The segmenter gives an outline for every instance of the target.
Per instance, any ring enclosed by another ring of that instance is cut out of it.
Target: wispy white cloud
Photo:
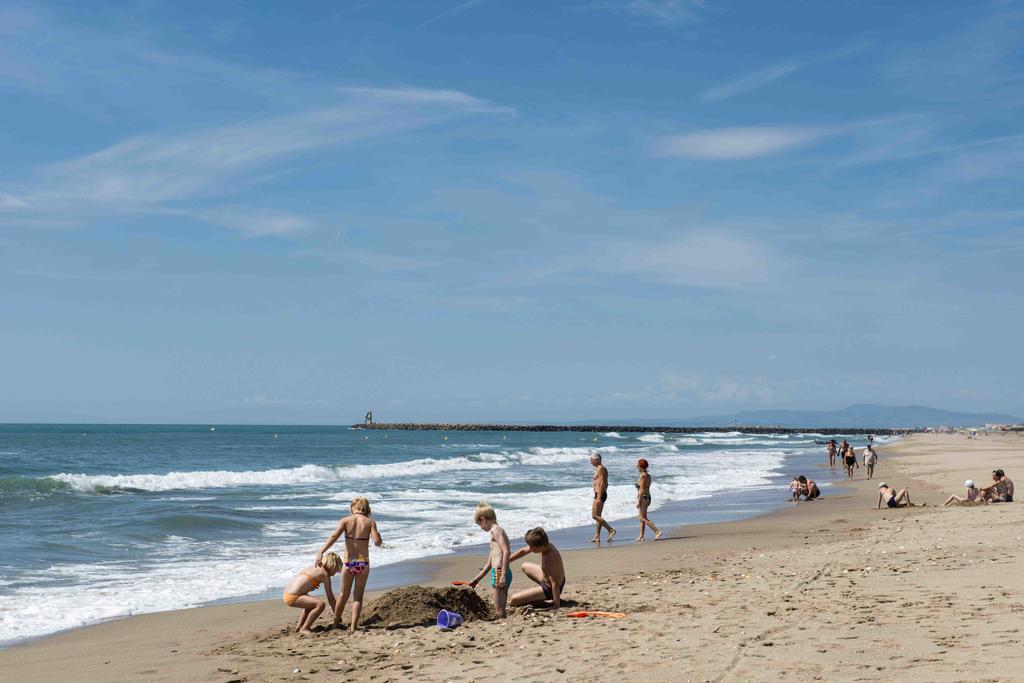
[[[707,89],[700,93],[699,98],[702,102],[712,103],[728,99],[765,86],[799,70],[803,65],[798,61],[786,61],[764,67],[728,82]]]
[[[572,263],[569,268],[638,277],[672,285],[719,289],[737,289],[766,284],[783,270],[784,259],[775,254],[772,249],[756,240],[716,231],[694,231],[658,240],[612,240],[590,249],[584,257]]]
[[[583,6],[588,9],[600,9],[622,13],[652,21],[658,24],[669,26],[689,23],[699,18],[699,14],[706,4],[705,0],[603,0]]]
[[[720,84],[706,89],[699,94],[701,102],[712,103],[732,98],[763,87],[810,66],[842,58],[863,49],[864,44],[858,43],[825,54],[809,57],[788,59],[764,66],[751,72]]]
[[[686,134],[661,137],[657,142],[656,153],[660,156],[710,160],[727,160],[750,159],[777,154],[807,145],[834,133],[835,129],[813,126],[747,126],[704,130]]]
[[[478,5],[482,4],[485,0],[466,0],[432,17],[424,22],[424,24],[430,24],[451,16],[459,14],[468,10]]]
[[[263,118],[176,134],[156,134],[133,137],[91,154],[51,165],[45,169],[35,195],[56,202],[76,202],[136,209],[145,205],[201,197],[212,197],[231,192],[258,180],[256,175],[270,166],[305,156],[329,154],[348,144],[433,125],[463,115],[487,110],[486,102],[462,93],[441,90],[433,99],[429,90],[391,89],[349,89],[346,100],[334,106]]]
[[[216,209],[193,212],[182,212],[210,223],[233,229],[252,237],[271,236],[271,235],[282,236],[295,234],[313,229],[316,225],[311,219],[298,215],[280,212],[257,210],[252,208],[222,207]]]

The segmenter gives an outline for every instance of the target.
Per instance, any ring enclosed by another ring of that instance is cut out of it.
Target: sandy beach
[[[620,541],[606,547],[564,553],[568,577],[565,597],[586,608],[626,613],[625,619],[574,619],[544,610],[517,610],[504,622],[474,621],[451,633],[427,627],[359,632],[322,631],[306,639],[291,634],[296,614],[276,600],[149,614],[80,629],[0,652],[0,665],[7,680],[158,681],[398,680],[468,681],[498,679],[555,680],[777,680],[785,675],[818,680],[985,681],[1024,680],[1024,509],[1020,504],[937,508],[950,493],[961,495],[964,478],[987,483],[992,469],[1000,467],[1019,482],[1024,476],[1024,438],[1009,436],[916,435],[881,449],[875,481],[857,480],[840,493],[828,487],[822,499],[749,520],[678,528],[656,543],[632,544],[633,525],[621,524]],[[928,507],[875,511],[877,481],[910,487],[913,500]],[[435,586],[473,575],[481,557],[431,559]],[[841,481],[824,470],[804,473],[820,481]],[[526,585],[516,562],[513,589]]]

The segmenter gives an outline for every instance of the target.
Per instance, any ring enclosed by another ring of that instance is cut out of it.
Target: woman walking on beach
[[[855,467],[859,468],[859,466],[854,448],[844,441],[844,448],[842,452],[844,466],[849,480],[853,480],[853,472]]]
[[[648,517],[648,509],[651,503],[651,499],[650,488],[652,480],[650,475],[647,471],[649,464],[646,459],[640,458],[637,463],[637,468],[640,474],[637,482],[635,485],[637,489],[637,501],[638,517],[640,521],[640,534],[634,541],[644,541],[646,528],[649,526],[655,533],[655,540],[660,539],[662,533]]]
[[[835,471],[835,463],[837,455],[837,444],[835,440],[831,439],[828,443],[828,454],[829,464],[830,470]]]

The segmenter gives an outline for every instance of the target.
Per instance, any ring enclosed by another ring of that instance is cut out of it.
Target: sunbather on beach
[[[508,590],[512,581],[512,573],[510,565],[510,547],[507,535],[503,528],[498,525],[494,509],[484,501],[477,505],[474,514],[474,521],[483,531],[488,532],[490,539],[490,550],[487,562],[470,582],[470,586],[475,587],[489,571],[496,615],[500,619],[505,619]]]
[[[873,476],[873,471],[878,459],[877,454],[872,444],[870,442],[863,452],[863,462],[866,469],[866,478],[870,480]]]
[[[595,469],[593,480],[593,487],[594,497],[592,503],[592,518],[596,525],[595,535],[590,541],[599,543],[602,528],[607,529],[608,534],[607,539],[610,543],[617,531],[603,519],[602,515],[604,506],[607,499],[608,479],[608,470],[602,463],[602,455],[596,451],[589,460]]]
[[[898,492],[894,488],[890,487],[884,482],[880,482],[879,487],[878,503],[875,509],[880,509],[883,503],[889,508],[896,508],[913,506],[910,500],[909,491],[906,487]]]
[[[969,506],[986,504],[988,502],[980,498],[980,490],[971,479],[964,482],[965,490],[965,497],[959,497],[951,494],[948,499],[944,502],[943,506],[948,506],[952,504],[960,506]]]
[[[652,501],[650,490],[652,480],[648,470],[649,464],[646,459],[642,458],[637,461],[637,469],[640,474],[636,484],[638,517],[640,521],[640,534],[634,541],[644,541],[646,527],[650,527],[655,533],[655,540],[660,539],[662,533],[648,516],[648,509]]]
[[[998,469],[992,472],[993,483],[980,489],[981,498],[987,502],[996,503],[1013,502],[1014,489],[1012,480],[1007,477],[1002,469]]]
[[[341,569],[341,560],[336,553],[329,553],[322,558],[322,565],[318,557],[318,564],[301,571],[284,589],[283,600],[286,605],[303,610],[298,622],[296,631],[303,635],[311,633],[311,627],[324,610],[325,606],[324,602],[308,594],[323,584],[327,599],[333,610],[335,603],[335,598],[332,590],[331,579]]]
[[[334,626],[338,627],[341,622],[342,611],[351,593],[353,598],[352,607],[352,619],[348,631],[353,632],[358,626],[366,583],[370,572],[369,545],[371,538],[376,546],[382,546],[383,542],[375,521],[370,518],[371,512],[369,501],[364,497],[356,497],[350,504],[350,514],[340,520],[336,529],[327,539],[317,555],[318,566],[325,552],[344,534],[346,549],[342,572],[342,593],[334,607]]]
[[[510,603],[514,606],[521,606],[529,604],[546,604],[550,600],[553,607],[557,609],[561,603],[561,596],[566,580],[564,565],[560,554],[550,541],[544,529],[539,526],[526,532],[525,539],[527,546],[513,553],[510,557],[510,561],[514,561],[531,553],[538,553],[541,557],[541,564],[529,562],[523,564],[522,569],[525,575],[539,585],[517,592],[511,596]]]

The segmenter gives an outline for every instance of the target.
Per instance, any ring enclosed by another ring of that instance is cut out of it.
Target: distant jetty
[[[798,428],[760,425],[756,426],[735,425],[710,427],[692,426],[683,427],[675,426],[599,425],[541,425],[442,423],[359,423],[351,426],[356,429],[395,431],[399,430],[444,431],[465,431],[522,432],[653,433],[676,433],[683,434],[739,432],[749,434],[788,434],[809,433],[825,435],[898,435],[925,431],[919,428],[864,428],[860,427],[840,428],[807,427]]]

